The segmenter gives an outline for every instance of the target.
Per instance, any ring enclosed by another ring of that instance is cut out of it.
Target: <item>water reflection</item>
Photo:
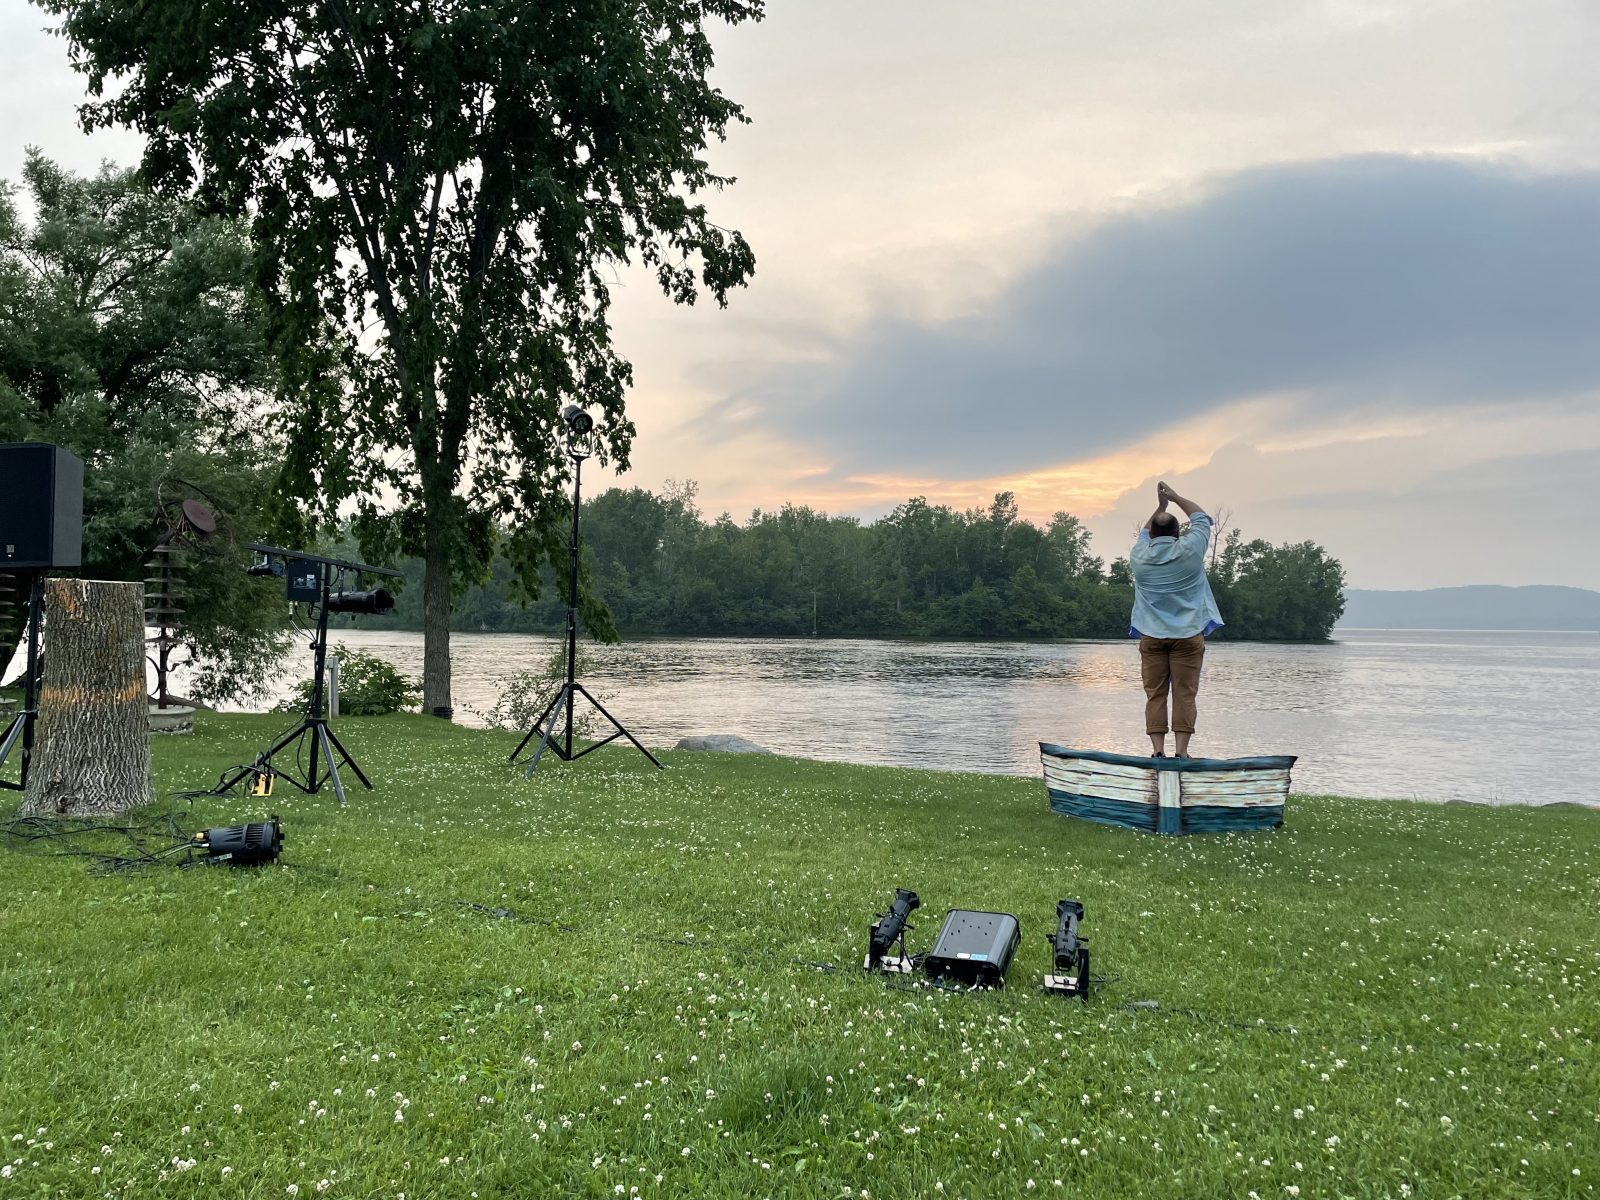
[[[827,759],[998,773],[1036,774],[1038,740],[1135,753],[1146,749],[1136,647],[1127,642],[949,643],[795,639],[660,639],[592,649],[596,668],[586,681],[648,745],[667,745],[690,733],[735,732],[784,753]],[[1297,753],[1296,788],[1301,791],[1502,803],[1600,800],[1578,771],[1570,732],[1600,726],[1600,634],[1340,631],[1338,642],[1319,646],[1214,645],[1208,650],[1195,751],[1211,756]],[[560,648],[555,637],[456,634],[452,642],[457,718],[476,724],[498,695],[498,680],[511,670],[538,667]],[[410,674],[421,671],[421,635],[356,632],[337,633],[337,640],[374,651]],[[290,678],[310,669],[302,652]]]

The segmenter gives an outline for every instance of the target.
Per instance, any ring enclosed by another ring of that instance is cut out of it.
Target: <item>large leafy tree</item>
[[[306,491],[331,506],[352,495],[360,501],[359,533],[368,552],[403,551],[424,557],[425,708],[450,704],[448,634],[453,585],[484,574],[499,523],[516,530],[506,551],[525,590],[537,592],[539,563],[560,555],[567,462],[560,451],[558,411],[571,398],[598,406],[600,455],[625,465],[633,430],[623,411],[630,370],[610,339],[608,281],[621,263],[640,259],[674,301],[690,303],[703,288],[720,303],[753,273],[753,255],[741,235],[715,226],[695,194],[724,184],[702,155],[743,112],[706,81],[713,60],[706,25],[760,18],[763,0],[579,0],[559,5],[516,0],[301,0],[219,5],[206,0],[37,0],[56,15],[97,100],[82,110],[87,125],[129,124],[149,135],[145,169],[164,186],[196,191],[211,208],[251,216],[286,347],[329,327],[341,333],[352,394],[295,386],[301,436],[291,461]]]
[[[128,171],[107,165],[91,178],[76,175],[31,151],[23,171],[33,219],[24,220],[10,186],[0,184],[0,441],[41,440],[66,446],[85,460],[84,574],[138,580],[153,546],[170,529],[183,499],[209,499],[220,520],[219,537],[184,548],[186,586],[184,639],[202,669],[193,691],[207,698],[228,698],[263,681],[286,645],[282,599],[246,580],[238,540],[264,532],[266,504],[279,452],[262,432],[278,376],[267,342],[265,311],[253,282],[255,252],[238,223],[198,215],[189,205],[153,194]],[[15,613],[0,646],[15,639]]]

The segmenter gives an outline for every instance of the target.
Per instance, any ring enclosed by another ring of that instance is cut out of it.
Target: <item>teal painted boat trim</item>
[[[1250,807],[1195,805],[1163,810],[1154,805],[1092,797],[1047,788],[1052,810],[1063,815],[1144,832],[1178,835],[1254,831],[1280,828],[1284,822],[1284,806],[1264,805]]]
[[[1156,810],[1152,805],[1085,796],[1048,789],[1052,810],[1063,815],[1078,817],[1099,823],[1120,826],[1145,832],[1156,832]]]

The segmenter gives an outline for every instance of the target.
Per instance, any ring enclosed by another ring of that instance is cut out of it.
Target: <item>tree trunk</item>
[[[44,584],[44,613],[50,663],[39,696],[36,745],[21,813],[25,815],[94,815],[122,813],[149,800],[151,790],[145,665],[142,584],[48,578]]]
[[[444,516],[431,510],[426,517],[426,529],[423,608],[424,634],[423,712],[430,713],[451,708],[450,616],[451,610],[450,568],[447,536],[443,528]]]

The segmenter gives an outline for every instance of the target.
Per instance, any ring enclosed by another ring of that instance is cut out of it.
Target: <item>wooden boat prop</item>
[[[1211,833],[1278,828],[1283,824],[1294,756],[1268,756],[1233,759],[1155,758],[1067,748],[1041,741],[1040,746],[1044,777],[1052,811],[1101,823],[1165,834]]]

